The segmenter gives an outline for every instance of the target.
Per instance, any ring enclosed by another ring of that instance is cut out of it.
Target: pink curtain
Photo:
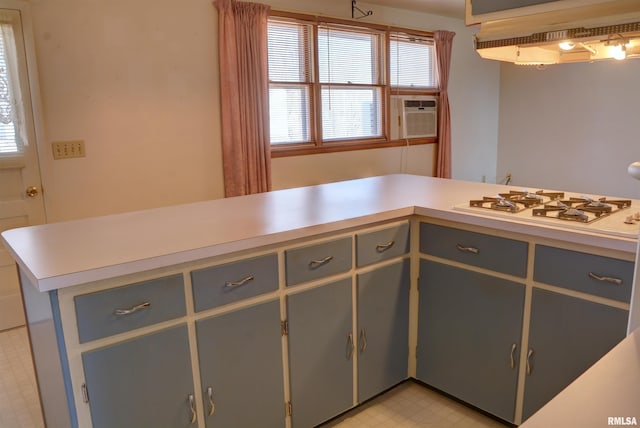
[[[271,6],[232,0],[216,0],[214,3],[218,10],[219,18],[219,49],[222,137],[223,165],[225,196],[228,197],[263,192],[271,190],[270,145],[268,87],[267,20]]]
[[[437,60],[436,67],[439,78],[439,88],[438,129],[439,143],[437,161],[436,177],[451,178],[451,127],[450,112],[448,96],[448,85],[450,70],[452,44],[455,33],[446,31],[436,31],[434,34],[435,47]]]

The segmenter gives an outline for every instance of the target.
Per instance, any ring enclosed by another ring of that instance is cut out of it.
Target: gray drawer
[[[352,241],[350,237],[347,237],[336,240],[313,245],[289,250],[285,251],[286,273],[286,282],[288,286],[299,284],[305,282],[314,280],[350,270],[352,266]]]
[[[409,224],[405,223],[400,225],[372,232],[364,233],[356,235],[356,261],[358,267],[367,265],[400,256],[409,252]]]
[[[183,279],[182,275],[175,275],[111,289],[77,296],[74,298],[80,344],[82,343],[184,316],[186,312]],[[116,310],[129,311],[131,313],[116,314]]]
[[[634,264],[633,262],[541,245],[536,245],[534,271],[534,280],[540,282],[590,294],[629,303],[632,289]]]
[[[277,290],[278,286],[278,264],[276,253],[199,270],[191,272],[192,285],[194,298],[195,311],[201,311],[250,297]]]
[[[526,242],[452,228],[426,223],[420,223],[420,252],[495,271],[520,277],[526,277],[528,246]]]

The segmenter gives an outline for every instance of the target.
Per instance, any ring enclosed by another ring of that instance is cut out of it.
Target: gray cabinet
[[[292,424],[294,428],[306,428],[314,426],[352,407],[353,403],[353,365],[354,341],[352,327],[352,292],[351,279],[345,279],[305,291],[287,296],[289,343],[289,361],[292,411]]]
[[[528,244],[526,242],[480,233],[428,223],[420,223],[420,252],[473,266],[474,266],[523,278],[526,276],[527,266]]]
[[[357,314],[358,336],[358,401],[362,402],[391,387],[407,378],[408,348],[410,269],[409,260],[403,260],[357,276]]]
[[[173,275],[138,283],[86,294],[79,295],[74,298],[79,339],[80,343],[86,342],[181,317],[186,314],[183,280],[183,275]]]
[[[82,359],[93,428],[107,428],[171,427],[189,427],[195,414],[194,392],[187,329],[186,323],[178,326],[140,337],[82,353]]]
[[[628,311],[597,303],[540,289],[533,290],[526,377],[523,413],[524,421],[591,366],[625,337]]]
[[[358,267],[369,265],[401,256],[409,252],[410,247],[409,222],[398,225],[370,232],[358,233],[356,236],[356,263]]]
[[[196,330],[206,427],[236,427],[240,428],[265,427],[285,427],[281,329],[279,301],[272,301],[229,313],[196,321]]]
[[[506,420],[513,421],[514,417],[524,298],[524,285],[476,272],[431,261],[421,260],[420,268],[417,367],[417,378],[422,381],[458,398]]]
[[[217,307],[251,297],[278,290],[278,265],[277,254],[268,254],[262,256],[197,270],[191,272],[195,312]]]
[[[302,247],[290,249],[285,251],[285,259],[286,281],[287,286],[297,285],[302,283],[319,279],[348,271],[352,268],[352,237],[343,238]]]
[[[536,244],[535,253],[535,262],[534,277],[536,281],[588,294],[629,303],[633,286],[634,262],[606,257],[570,250]]]

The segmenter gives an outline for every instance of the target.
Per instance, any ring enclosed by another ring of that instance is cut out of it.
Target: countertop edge
[[[455,204],[475,193],[504,190],[506,186],[400,174],[394,174],[278,191],[242,197],[222,199],[114,215],[9,230],[2,233],[3,240],[26,277],[42,292],[209,258],[313,236],[416,215],[601,248],[635,254],[638,239],[522,221],[515,218],[495,217],[479,213],[457,210]],[[67,240],[69,234],[81,229],[86,235]],[[98,243],[109,241],[106,251]]]

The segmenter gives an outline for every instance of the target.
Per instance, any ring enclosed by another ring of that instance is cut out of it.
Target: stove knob
[[[637,221],[640,221],[640,211],[636,212],[633,216],[633,219]]]
[[[627,216],[624,222],[626,224],[634,224],[634,216]]]
[[[628,174],[635,178],[640,180],[640,161],[636,162],[634,162],[628,166]]]

